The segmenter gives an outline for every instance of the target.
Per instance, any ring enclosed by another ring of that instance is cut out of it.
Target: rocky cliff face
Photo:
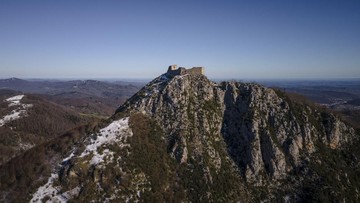
[[[202,154],[207,153],[214,167],[221,167],[221,162],[213,143],[222,139],[226,144],[227,152],[229,156],[236,165],[241,174],[246,180],[262,186],[264,180],[275,180],[284,179],[290,172],[303,164],[316,149],[316,143],[322,143],[331,148],[338,148],[354,139],[355,133],[353,129],[342,122],[332,114],[321,112],[306,105],[302,106],[290,101],[282,92],[267,88],[257,84],[234,82],[225,82],[218,84],[211,82],[204,75],[195,76],[191,75],[177,76],[170,78],[165,73],[150,83],[118,109],[118,112],[125,111],[138,111],[155,118],[164,130],[167,136],[170,154],[177,159],[179,163],[186,163],[189,158],[202,160]]]
[[[33,183],[32,195],[27,200],[34,202],[44,200],[65,202],[69,200],[88,202],[200,202],[301,201],[305,200],[314,202],[331,200],[346,201],[358,201],[360,184],[356,177],[360,174],[360,152],[357,148],[358,141],[355,131],[332,114],[300,102],[294,101],[281,91],[270,89],[257,84],[236,82],[224,82],[219,84],[212,82],[202,75],[187,75],[171,76],[164,74],[155,79],[143,88],[123,105],[117,109],[116,114],[108,121],[99,125],[90,133],[76,139],[73,145],[67,141],[65,146],[71,150],[57,158],[59,163],[52,171]],[[0,181],[14,188],[12,177]],[[8,196],[13,193],[5,191]]]

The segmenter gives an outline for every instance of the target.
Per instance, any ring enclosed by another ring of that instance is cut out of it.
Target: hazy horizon
[[[360,82],[360,78],[212,78],[208,77],[210,80],[218,82],[221,81],[229,81],[236,80],[234,81],[255,82],[307,82],[305,81],[314,82]],[[134,82],[145,83],[149,82],[156,77],[150,78],[107,78],[85,77],[62,77],[64,78],[58,77],[59,78],[53,77],[28,77],[30,78],[24,77],[0,77],[0,80],[12,79],[13,78],[24,80],[33,81],[59,81],[88,80],[93,80],[109,82]]]
[[[193,1],[39,1],[19,1],[0,1],[0,78],[100,78],[151,79],[165,72],[169,65],[174,64],[185,67],[204,66],[206,75],[211,78],[250,80],[279,79],[349,79],[360,78],[360,1],[319,0],[313,1]]]

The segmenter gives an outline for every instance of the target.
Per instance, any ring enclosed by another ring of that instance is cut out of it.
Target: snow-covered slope
[[[119,120],[118,120],[111,123],[106,127],[91,135],[83,142],[88,144],[87,145],[80,155],[74,155],[80,153],[76,148],[68,157],[64,158],[61,164],[55,170],[51,175],[48,180],[46,184],[42,186],[34,193],[32,198],[30,202],[42,202],[42,200],[48,200],[45,202],[65,202],[75,196],[80,192],[80,188],[81,187],[77,186],[67,191],[62,192],[62,188],[57,183],[59,177],[58,173],[60,168],[66,167],[70,161],[76,162],[75,161],[91,165],[92,167],[96,167],[101,168],[103,163],[106,165],[110,163],[119,160],[114,160],[114,152],[110,149],[109,149],[108,145],[115,144],[121,148],[126,147],[131,147],[127,143],[127,138],[132,136],[132,132],[129,128],[128,122],[130,118],[124,118]]]
[[[7,91],[0,91],[0,165],[23,152],[32,148],[36,145],[51,139],[64,133],[68,130],[77,126],[82,123],[88,122],[91,118],[86,118],[70,110],[62,108],[62,107],[43,99],[37,95],[19,93],[14,91],[9,90]]]
[[[7,123],[20,118],[26,116],[26,111],[27,109],[32,107],[34,105],[30,104],[24,104],[20,103],[20,102],[25,95],[18,95],[9,98],[3,101],[9,103],[8,106],[9,108],[13,107],[17,107],[16,108],[6,115],[3,116],[0,120],[0,127],[6,124]]]

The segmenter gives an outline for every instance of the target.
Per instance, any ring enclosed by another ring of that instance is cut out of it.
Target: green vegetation
[[[108,117],[95,113],[87,114],[89,113],[79,113],[80,116],[85,118],[96,119],[105,119]]]
[[[314,160],[316,161],[311,162],[309,167],[313,175],[309,176],[305,179],[302,197],[310,202],[359,202],[360,198],[359,194],[360,186],[360,165],[359,160],[360,156],[359,141],[357,141],[344,149],[332,149],[320,143],[317,144],[318,151],[314,154]]]
[[[213,120],[213,116],[221,116],[221,112],[219,103],[217,102],[213,99],[214,100],[208,100],[204,101],[204,103],[202,107],[202,110],[205,111],[206,115],[208,120],[211,121]]]
[[[168,202],[179,201],[185,197],[184,190],[180,185],[176,183],[178,181],[175,174],[176,172],[176,163],[167,153],[167,149],[162,130],[155,122],[142,114],[138,113],[130,116],[130,125],[133,131],[133,136],[130,138],[131,152],[127,160],[127,167],[142,171],[150,181],[151,189],[150,191],[146,191],[142,196],[145,202]]]
[[[289,114],[293,114],[302,127],[305,123],[304,113],[306,113],[308,120],[312,126],[314,126],[317,131],[321,133],[324,131],[324,125],[332,115],[330,115],[334,112],[331,112],[327,109],[316,104],[306,99],[304,96],[292,93],[286,93],[278,89],[274,89],[274,90],[278,96],[284,100],[289,106],[290,110],[287,120],[289,122],[291,119],[291,115]]]
[[[127,167],[141,171],[145,174],[151,185],[151,190],[144,192],[141,196],[145,202],[181,202],[179,201],[206,202],[212,201],[219,202],[230,202],[241,199],[246,197],[244,185],[240,185],[243,181],[227,157],[226,147],[224,141],[214,141],[215,135],[209,135],[210,142],[219,154],[221,161],[221,166],[218,171],[210,162],[210,157],[206,151],[199,157],[193,157],[191,152],[194,145],[188,142],[188,152],[189,156],[186,164],[180,164],[168,154],[163,132],[158,126],[156,122],[141,114],[135,114],[130,117],[130,124],[134,135],[130,138],[131,148],[131,152],[129,157],[126,161]]]

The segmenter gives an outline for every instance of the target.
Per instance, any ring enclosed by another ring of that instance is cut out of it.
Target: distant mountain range
[[[122,82],[121,85],[116,82],[112,83],[93,80],[77,80],[69,81],[47,80],[25,80],[16,78],[0,79],[0,89],[8,89],[31,94],[37,94],[41,97],[63,106],[85,114],[90,114],[102,116],[110,116],[114,110],[137,91],[141,88],[141,83],[134,83],[134,84]]]
[[[360,128],[360,79],[349,79],[347,80],[308,80],[290,81],[292,80],[284,81],[259,81],[263,84],[269,87],[275,87],[287,92],[288,93],[292,93],[299,94],[304,96],[308,99],[332,110],[337,113],[341,114],[346,121],[350,123],[355,127]]]
[[[265,85],[269,87],[275,87],[282,88],[286,91],[291,92],[298,93],[306,96],[313,101],[320,104],[331,104],[337,101],[342,100],[347,101],[360,98],[360,79],[357,80],[354,79],[350,80],[294,80],[280,81],[282,80],[274,81],[259,81],[260,83]]]

